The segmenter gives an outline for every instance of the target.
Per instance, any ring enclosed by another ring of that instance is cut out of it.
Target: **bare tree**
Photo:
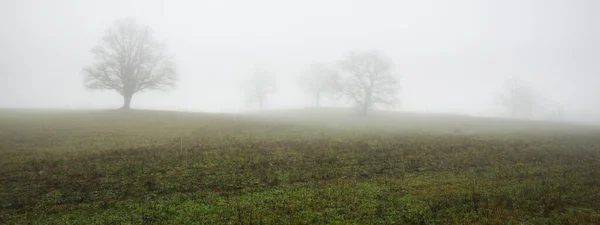
[[[138,92],[149,90],[162,90],[170,87],[174,87],[176,78],[175,65],[164,44],[160,43],[154,39],[153,32],[151,28],[137,24],[134,19],[129,18],[115,21],[113,25],[106,30],[105,36],[101,38],[100,43],[91,51],[97,62],[90,67],[84,69],[86,87],[90,89],[105,90],[112,90],[116,91],[123,96],[124,100],[122,109],[129,109],[133,95]]]
[[[263,110],[266,104],[267,100],[270,95],[276,91],[276,82],[274,77],[267,69],[256,67],[250,71],[250,77],[246,80],[245,85],[247,102],[252,104],[256,103],[259,110]]]
[[[538,103],[539,97],[536,93],[534,89],[526,85],[520,80],[514,77],[505,81],[503,89],[499,94],[497,103],[508,111],[512,117],[527,117],[531,116],[535,109]]]
[[[320,101],[323,96],[330,94],[334,94],[340,90],[340,77],[338,71],[330,66],[324,63],[312,63],[308,68],[306,72],[299,77],[299,84],[314,98],[316,107],[320,107]]]
[[[370,51],[354,52],[350,53],[340,62],[342,70],[346,72],[347,76],[342,83],[342,95],[357,104],[360,109],[362,114],[365,116],[370,109],[378,105],[390,107],[394,107],[398,102],[397,94],[399,89],[399,83],[398,79],[393,73],[391,60],[377,50],[368,50]]]

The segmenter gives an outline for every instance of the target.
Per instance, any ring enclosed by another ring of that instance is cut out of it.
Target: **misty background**
[[[175,54],[178,73],[177,88],[167,92],[155,91],[139,93],[134,96],[132,108],[216,112],[241,112],[246,110],[244,92],[240,85],[252,68],[258,65],[271,71],[277,78],[278,92],[268,99],[268,109],[301,108],[313,105],[313,100],[296,83],[296,79],[313,61],[336,63],[349,51],[375,49],[381,50],[392,59],[400,79],[400,111],[461,114],[479,116],[501,116],[506,114],[494,101],[505,80],[510,77],[517,77],[538,91],[548,101],[547,105],[564,107],[565,120],[600,123],[600,56],[600,2],[592,0],[515,0],[493,1],[460,0],[454,1],[355,1],[329,0],[282,1],[270,0],[241,1],[205,1],[117,0],[95,1],[67,0],[46,1],[38,0],[2,0],[0,6],[0,108],[47,108],[92,109],[119,108],[123,98],[115,91],[91,91],[84,88],[82,69],[94,63],[90,49],[96,46],[106,30],[115,20],[130,17],[153,28],[157,39],[166,41],[169,51]],[[322,106],[347,106],[346,102],[323,99]]]

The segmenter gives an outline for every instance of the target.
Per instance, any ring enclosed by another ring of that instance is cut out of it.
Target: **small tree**
[[[340,63],[342,70],[346,72],[347,76],[343,81],[342,86],[342,95],[352,101],[359,106],[363,115],[366,115],[370,109],[378,105],[389,107],[394,107],[398,102],[397,94],[399,89],[399,83],[397,78],[393,73],[391,60],[378,51],[374,50],[359,52],[353,52],[347,55]]]
[[[340,89],[340,77],[338,72],[333,68],[323,63],[313,63],[301,77],[299,77],[299,83],[305,90],[308,93],[314,98],[316,107],[320,107],[320,102],[321,98],[328,94],[332,94],[338,92]]]
[[[248,80],[246,80],[245,85],[247,102],[252,104],[256,103],[259,110],[263,110],[266,104],[269,95],[270,95],[276,91],[276,83],[275,79],[271,73],[267,70],[262,68],[257,67],[250,71],[250,76]]]
[[[167,51],[165,45],[160,43],[155,40],[151,28],[137,24],[134,19],[116,20],[112,27],[108,28],[105,35],[97,46],[91,50],[97,62],[92,66],[84,69],[86,87],[90,89],[105,90],[113,90],[118,92],[124,99],[122,109],[129,109],[133,94],[147,90],[160,90],[171,87],[174,87],[176,78],[175,65]]]
[[[505,81],[503,89],[499,94],[497,103],[504,108],[510,113],[511,117],[527,117],[531,116],[534,110],[538,103],[538,97],[534,90],[530,87],[526,85],[520,80],[514,77]]]

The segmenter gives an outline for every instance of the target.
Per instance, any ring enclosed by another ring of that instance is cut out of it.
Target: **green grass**
[[[0,114],[0,224],[328,224],[600,224],[600,130],[596,127],[540,122],[474,118],[453,116],[382,113],[376,117],[358,118],[344,111],[330,110],[312,110],[240,116],[149,111],[57,111],[53,112],[2,110]]]

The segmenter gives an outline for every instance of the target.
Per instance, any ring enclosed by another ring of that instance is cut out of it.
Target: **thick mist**
[[[600,57],[600,27],[599,2],[590,0],[469,1],[274,1],[160,1],[156,0],[96,1],[63,0],[59,1],[9,0],[0,3],[0,108],[39,108],[100,109],[121,107],[122,99],[115,91],[86,91],[81,70],[94,62],[90,51],[99,41],[108,26],[116,20],[129,17],[153,28],[157,39],[165,41],[177,64],[178,78],[176,89],[164,92],[155,91],[136,94],[132,103],[132,108],[219,112],[241,112],[247,110],[245,94],[241,84],[257,66],[266,69],[276,77],[277,91],[265,104],[268,109],[300,108],[314,105],[313,101],[295,81],[314,62],[337,64],[347,52],[374,49],[385,53],[393,62],[401,87],[398,96],[400,103],[396,110],[418,112],[462,114],[480,116],[506,116],[506,112],[494,101],[506,80],[516,76],[543,97],[543,108],[537,111],[537,117],[543,118],[558,106],[564,110],[564,120],[600,123],[600,67],[597,61]],[[321,106],[348,106],[347,102],[323,99]]]

